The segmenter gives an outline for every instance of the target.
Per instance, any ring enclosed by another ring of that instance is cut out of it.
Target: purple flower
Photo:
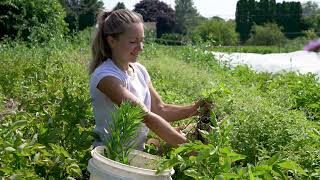
[[[308,51],[312,51],[316,52],[320,50],[320,39],[315,40],[311,41],[306,45],[304,46],[304,50]]]

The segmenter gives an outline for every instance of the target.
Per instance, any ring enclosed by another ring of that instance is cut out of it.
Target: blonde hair
[[[103,12],[98,16],[97,21],[98,27],[91,46],[92,54],[92,59],[90,64],[89,69],[90,74],[103,62],[109,58],[111,58],[112,54],[111,49],[107,41],[107,36],[111,36],[115,38],[118,38],[120,34],[124,33],[128,25],[132,23],[143,23],[143,19],[140,14],[126,9],[120,9],[115,11],[107,12]]]

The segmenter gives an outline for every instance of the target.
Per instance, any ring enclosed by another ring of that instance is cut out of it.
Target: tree
[[[302,31],[306,29],[303,21],[302,20],[302,8],[300,2],[287,2],[283,1],[282,3],[278,3],[274,0],[261,0],[257,2],[254,0],[240,0],[237,2],[236,15],[236,30],[240,35],[241,42],[245,42],[249,37],[251,29],[254,24],[258,25],[262,25],[266,23],[276,23],[284,29],[281,29],[285,32],[287,37],[292,38],[296,37],[302,34]]]
[[[103,2],[99,0],[59,0],[62,5],[67,13],[66,19],[65,19],[68,24],[69,28],[73,33],[73,31],[77,32],[86,28],[94,25],[95,23],[95,18],[97,14],[103,7]]]
[[[294,38],[298,36],[304,34],[301,32],[305,29],[303,29],[302,12],[302,7],[300,2],[287,2],[283,1],[280,5],[277,6],[277,16],[276,23],[283,27],[283,32],[285,33],[288,38]]]
[[[302,5],[303,16],[311,16],[317,13],[319,13],[320,9],[319,10],[319,6],[316,2],[310,1],[307,2],[303,4]]]
[[[143,0],[141,1],[135,5],[134,11],[139,13],[142,15],[145,22],[156,22],[156,33],[158,38],[159,38],[165,33],[170,33],[174,31],[175,19],[175,12],[170,6],[165,3],[158,0]]]
[[[122,9],[126,9],[126,8],[123,2],[118,2],[114,8],[112,9],[115,10]]]
[[[303,24],[307,27],[304,29],[314,29],[318,31],[317,33],[320,35],[320,9],[317,3],[310,1],[309,1],[303,4],[302,5],[303,22],[306,24]]]
[[[4,0],[0,2],[0,36],[1,40],[4,36],[14,39],[18,38],[26,41],[39,42],[43,42],[48,41],[51,39],[63,36],[67,29],[67,25],[64,20],[65,16],[65,12],[57,0]]]
[[[175,22],[173,18],[164,14],[165,15],[161,15],[157,18],[156,27],[157,33],[156,31],[157,38],[159,38],[164,34],[173,33],[174,31]]]
[[[165,3],[158,0],[141,0],[140,2],[135,5],[134,11],[139,13],[142,15],[145,22],[156,22],[156,21],[159,16],[163,16],[163,15],[171,17],[173,19],[174,19],[175,13],[173,9],[168,5]]]
[[[209,19],[211,20],[222,21],[226,21],[224,19],[218,16],[214,16]]]
[[[193,2],[192,0],[175,0],[176,20],[176,32],[181,34],[185,34],[189,31],[187,30],[192,31],[197,24],[198,26],[199,18],[200,18],[196,8],[194,7]]]
[[[240,0],[237,2],[236,11],[236,32],[238,32],[240,36],[240,41],[243,42],[244,42],[249,38],[251,26],[250,25],[250,17],[248,6],[248,1],[246,0]]]

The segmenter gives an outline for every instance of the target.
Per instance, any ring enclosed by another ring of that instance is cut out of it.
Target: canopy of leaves
[[[62,36],[67,30],[67,25],[64,20],[65,16],[65,12],[57,0],[2,0],[0,3],[0,38],[8,37],[14,39],[21,39],[27,41],[31,41],[44,42],[50,39]]]
[[[316,30],[319,35],[320,35],[320,8],[317,3],[310,1],[308,1],[302,5],[303,18],[308,28],[311,28]]]
[[[193,2],[192,0],[175,0],[176,20],[176,31],[177,33],[186,34],[188,31],[189,30],[193,29],[198,23],[200,19],[200,17],[198,13],[196,8],[194,7]]]
[[[68,24],[68,26],[71,32],[77,31],[75,32],[77,32],[82,30],[88,27],[94,26],[97,13],[103,8],[103,2],[99,0],[59,0],[59,1],[64,8],[67,14],[65,20]]]
[[[174,19],[175,15],[175,13],[173,9],[168,5],[165,3],[158,0],[143,0],[141,1],[135,5],[134,11],[139,13],[142,15],[145,22],[156,22],[157,18],[161,16],[166,16],[172,18],[170,19]]]
[[[126,9],[126,8],[123,2],[118,2],[117,5],[112,9],[115,10],[122,9]]]
[[[166,15],[159,15],[161,16],[157,17],[156,30],[157,30],[156,32],[157,38],[159,38],[164,34],[168,33],[172,33],[174,32],[175,20],[174,18],[173,20],[173,18]]]

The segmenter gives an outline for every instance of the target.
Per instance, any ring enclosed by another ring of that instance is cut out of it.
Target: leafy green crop
[[[110,134],[109,138],[105,142],[106,147],[104,153],[106,157],[111,159],[125,164],[129,164],[128,154],[129,156],[130,151],[134,149],[136,145],[134,140],[137,138],[137,131],[143,121],[144,114],[142,112],[141,108],[137,106],[133,106],[132,103],[125,101],[119,106],[121,107],[116,107],[116,111],[112,115],[113,122],[109,124],[108,130],[107,130]]]

